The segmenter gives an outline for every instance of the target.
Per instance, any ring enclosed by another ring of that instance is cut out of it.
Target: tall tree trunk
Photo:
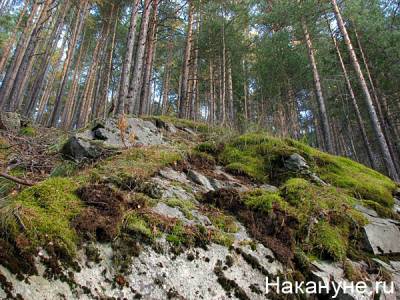
[[[80,128],[84,127],[88,123],[91,112],[92,106],[93,93],[97,71],[99,66],[100,52],[100,47],[104,44],[106,28],[108,27],[104,21],[102,28],[100,32],[100,37],[97,42],[95,48],[93,52],[93,58],[88,74],[86,82],[84,91],[82,97],[82,102],[81,111],[79,112],[78,127]]]
[[[151,4],[152,0],[144,0],[144,9],[142,15],[142,20],[140,33],[136,55],[135,64],[129,88],[128,96],[129,100],[128,106],[130,114],[139,113],[140,97],[142,87],[143,71],[146,45],[147,43],[147,37],[149,28],[149,24],[151,11]]]
[[[310,62],[313,72],[314,84],[319,107],[319,111],[322,125],[323,135],[325,143],[326,149],[329,153],[334,153],[334,151],[332,139],[329,122],[326,107],[325,100],[323,95],[320,77],[317,66],[317,63],[315,57],[314,50],[311,38],[308,29],[307,25],[305,20],[302,20],[302,25],[303,29]]]
[[[68,79],[68,75],[70,67],[76,48],[76,44],[81,33],[84,22],[88,8],[88,0],[83,0],[85,1],[80,2],[76,20],[70,42],[68,46],[67,56],[63,67],[60,84],[55,101],[55,103],[49,124],[51,126],[56,126],[58,122],[62,104],[62,99],[64,92]]]
[[[347,87],[352,103],[354,109],[356,114],[357,120],[364,144],[366,148],[367,154],[371,165],[374,169],[378,169],[373,155],[372,148],[369,142],[367,133],[364,124],[363,120],[355,95],[347,70],[344,63],[342,55],[339,48],[337,40],[332,31],[331,33],[332,39],[334,44],[339,61],[346,83]]]
[[[378,95],[377,89],[371,74],[370,67],[367,58],[363,49],[359,35],[356,28],[354,26],[354,31],[356,39],[368,79],[370,88],[372,92],[375,108],[377,110],[377,114],[380,121],[385,138],[396,169],[399,175],[400,170],[399,159],[399,151],[393,143],[392,141],[398,141],[399,136],[397,136],[393,129],[394,129],[391,119],[387,110],[387,107],[384,102],[384,98],[380,98]]]
[[[220,88],[221,88],[221,123],[223,127],[226,123],[226,51],[225,30],[225,24],[223,20],[222,29],[222,48],[221,69],[221,80],[222,80]]]
[[[400,181],[386,141],[375,109],[373,105],[373,101],[363,74],[357,57],[350,39],[342,17],[336,0],[331,0],[336,19],[341,32],[344,38],[347,47],[355,70],[360,84],[364,93],[367,106],[375,133],[377,137],[378,141],[387,170],[390,177],[397,182]]]
[[[36,58],[35,54],[37,50],[39,45],[38,43],[41,38],[41,34],[44,27],[51,15],[50,13],[51,7],[50,8],[51,0],[47,0],[43,3],[43,7],[30,38],[28,47],[24,54],[24,56],[18,70],[17,74],[13,83],[13,86],[8,100],[10,110],[15,111],[20,111],[21,106],[23,102],[23,95],[25,92],[26,85],[33,66],[33,63]]]
[[[212,126],[215,122],[215,110],[216,106],[215,101],[215,95],[214,78],[214,74],[213,61],[210,57],[209,62],[209,108],[209,121]]]
[[[171,71],[172,64],[173,60],[173,42],[171,38],[168,44],[168,56],[164,71],[163,89],[162,96],[162,105],[161,114],[164,115],[167,113],[168,105],[168,101],[170,89]]]
[[[235,116],[234,111],[234,101],[233,88],[232,69],[232,59],[230,53],[228,56],[227,70],[228,88],[227,88],[229,116],[229,123],[232,125],[234,125],[235,118],[233,117]]]
[[[115,108],[115,114],[122,114],[126,111],[126,107],[125,107],[128,103],[128,95],[129,89],[130,77],[132,66],[133,54],[136,37],[138,16],[138,12],[140,4],[140,0],[134,0],[131,14],[129,31],[127,39],[127,49],[125,54],[124,61],[122,66],[121,77],[119,88],[119,92],[117,104]]]
[[[22,21],[23,21],[24,17],[28,10],[30,0],[25,0],[25,2],[24,6],[21,11],[17,22],[13,31],[10,37],[7,41],[2,52],[2,55],[0,59],[0,76],[3,72],[5,67],[10,53],[15,42],[17,38],[18,31]]]
[[[113,11],[111,19],[114,22],[113,27],[112,35],[109,48],[106,59],[107,64],[104,72],[105,76],[105,80],[101,82],[102,86],[101,89],[99,106],[97,112],[96,117],[100,117],[104,119],[108,116],[106,116],[107,108],[108,98],[110,83],[111,78],[113,69],[113,59],[115,47],[116,33],[117,29],[118,21],[119,8],[113,7]]]
[[[182,71],[182,75],[180,92],[179,107],[179,111],[178,116],[183,119],[186,115],[186,108],[188,97],[188,84],[189,80],[190,62],[191,55],[192,49],[193,32],[194,12],[194,5],[192,0],[189,0],[189,10],[188,14],[189,16],[187,34],[186,39],[186,43],[183,62]]]
[[[26,52],[29,46],[30,40],[36,26],[35,19],[37,13],[41,5],[42,7],[46,6],[38,1],[35,1],[32,7],[30,15],[27,21],[27,24],[21,36],[14,54],[13,60],[8,68],[5,76],[2,82],[0,93],[0,106],[8,110],[10,109],[9,104],[9,97],[15,81],[18,72]]]
[[[45,83],[45,79],[47,71],[48,71],[52,56],[53,56],[57,48],[57,44],[63,29],[65,20],[71,4],[69,0],[65,0],[63,5],[61,9],[59,9],[59,14],[56,20],[55,25],[48,39],[47,44],[45,48],[45,52],[43,56],[39,67],[30,91],[27,104],[24,109],[24,115],[28,116],[32,115],[33,111],[38,103],[39,95],[42,90]]]
[[[158,20],[158,0],[153,0],[153,14],[150,29],[148,33],[148,37],[146,53],[146,62],[144,70],[143,79],[142,89],[140,99],[139,115],[144,115],[148,113],[149,105],[151,101],[150,97],[151,83],[152,72],[156,45],[157,24]]]
[[[76,97],[78,86],[79,75],[83,66],[81,63],[82,58],[86,55],[86,51],[87,49],[86,45],[82,41],[80,48],[78,56],[73,73],[72,84],[67,97],[67,101],[63,111],[63,114],[61,120],[61,126],[65,129],[69,129],[71,128],[74,111],[74,108],[76,104]],[[82,39],[84,42],[84,35]]]
[[[243,59],[242,64],[243,73],[244,77],[243,85],[243,89],[244,97],[243,95],[244,101],[243,105],[244,107],[244,115],[245,119],[247,122],[250,121],[249,106],[249,95],[248,82],[248,72],[246,59]]]

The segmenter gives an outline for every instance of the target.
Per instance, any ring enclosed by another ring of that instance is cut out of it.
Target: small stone
[[[207,177],[198,172],[193,170],[189,170],[188,174],[187,174],[190,179],[194,182],[198,184],[203,186],[207,191],[213,191],[215,190],[213,186],[211,184]]]
[[[296,153],[294,153],[286,160],[285,160],[284,164],[285,168],[289,170],[289,171],[298,172],[309,169],[309,165],[308,165],[306,160],[300,155]]]
[[[275,193],[279,191],[280,190],[276,187],[268,184],[264,184],[260,186],[260,189],[262,189],[268,192]]]
[[[361,205],[356,205],[354,208],[360,212],[367,216],[378,217],[379,217],[379,216],[375,210],[367,208]]]

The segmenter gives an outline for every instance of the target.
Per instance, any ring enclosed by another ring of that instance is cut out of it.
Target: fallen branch
[[[0,172],[0,177],[3,177],[7,179],[22,185],[28,186],[32,186],[36,184],[35,183],[30,181],[21,179],[13,176],[6,173]]]

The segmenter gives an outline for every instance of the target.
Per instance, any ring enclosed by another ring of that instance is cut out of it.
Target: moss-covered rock
[[[42,247],[46,248],[49,243],[57,244],[57,248],[67,256],[74,257],[79,239],[77,234],[71,225],[71,220],[78,215],[82,208],[82,203],[74,193],[78,186],[76,182],[72,180],[64,178],[51,178],[33,187],[26,189],[10,200],[9,204],[1,210],[2,227],[2,234],[3,238],[15,238],[22,233],[29,241],[31,248]]]
[[[292,154],[297,153],[305,158],[313,171],[324,181],[337,187],[343,188],[344,191],[356,198],[374,201],[386,207],[393,206],[393,198],[392,194],[396,188],[396,184],[387,177],[365,166],[346,158],[335,156],[319,151],[300,142],[288,139],[284,140],[268,136],[267,134],[261,133],[252,133],[237,137],[227,144],[219,157],[221,161],[225,164],[228,170],[235,173],[245,175],[257,181],[265,182],[272,181],[279,184],[288,179],[286,173],[281,170],[284,160]]]

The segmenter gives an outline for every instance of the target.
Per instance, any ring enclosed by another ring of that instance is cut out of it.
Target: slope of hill
[[[253,133],[239,136],[221,129],[170,118],[150,118],[146,120],[128,118],[123,121],[111,120],[75,134],[68,139],[64,133],[26,127],[16,136],[2,131],[1,164],[13,178],[1,179],[0,240],[0,298],[35,299],[222,299],[230,298],[247,299],[282,298],[276,291],[265,296],[265,279],[318,282],[322,280],[338,282],[365,281],[394,281],[396,286],[395,294],[385,296],[394,299],[400,295],[400,241],[399,188],[390,179],[366,167],[347,159],[326,154],[296,141],[278,139],[263,133]],[[366,294],[341,294],[342,299],[370,299]],[[12,179],[19,178],[23,182],[17,183]]]

